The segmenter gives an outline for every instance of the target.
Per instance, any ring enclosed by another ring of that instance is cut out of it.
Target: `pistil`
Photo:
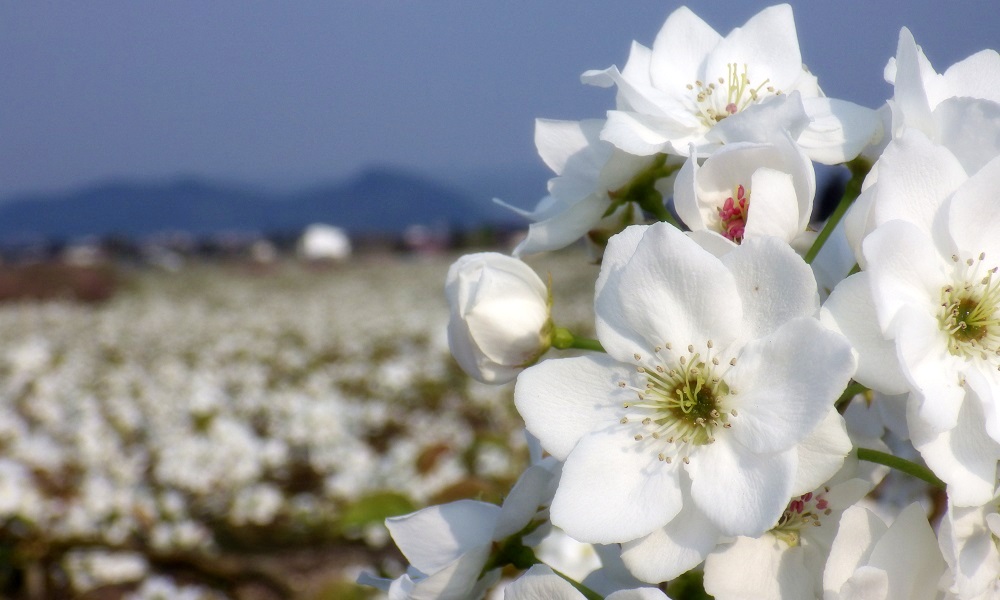
[[[782,91],[768,85],[769,79],[756,86],[751,84],[748,74],[748,65],[742,64],[742,72],[738,63],[728,63],[726,77],[718,77],[717,82],[704,82],[700,80],[686,86],[688,90],[695,92],[695,111],[704,125],[709,128],[726,118],[743,110],[750,105],[759,101],[763,95],[780,95]],[[723,90],[726,94],[724,102],[720,95]]]
[[[962,260],[957,254],[951,258],[955,264],[956,284],[947,286],[942,289],[941,309],[938,316],[941,328],[949,337],[949,350],[952,355],[970,359],[985,361],[1000,370],[1000,280],[997,276],[998,267],[987,268],[984,264],[986,253],[980,253],[978,257]]]
[[[822,492],[818,493],[811,492],[793,499],[789,503],[777,524],[770,532],[775,537],[785,542],[790,546],[798,546],[801,542],[801,533],[804,528],[822,526],[822,517],[831,515],[832,511],[824,495],[830,491],[828,487],[824,487]]]
[[[717,209],[721,222],[721,232],[724,237],[736,243],[741,243],[745,234],[750,195],[742,185],[738,185],[733,195],[726,199],[722,207]]]
[[[674,353],[671,344],[655,348],[653,360],[645,362],[639,353],[634,356],[642,385],[632,386],[623,381],[618,383],[620,387],[632,389],[637,395],[636,400],[627,402],[622,406],[629,412],[621,418],[622,425],[637,422],[641,425],[640,432],[633,435],[635,441],[653,444],[658,460],[669,463],[678,458],[689,463],[691,453],[696,447],[713,443],[717,432],[732,427],[731,420],[739,415],[735,409],[727,410],[728,396],[736,394],[717,371],[723,369],[718,356],[713,356],[713,343],[708,341],[703,352],[689,344],[686,353]],[[737,362],[734,357],[725,366],[726,370]]]

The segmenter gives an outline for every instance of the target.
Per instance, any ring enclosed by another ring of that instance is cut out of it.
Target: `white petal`
[[[938,540],[945,558],[955,576],[955,585],[953,589],[958,592],[960,598],[972,598],[984,593],[993,585],[995,592],[1000,579],[1000,552],[995,543],[987,521],[991,519],[996,520],[1000,516],[989,507],[962,508],[950,505],[939,527]]]
[[[484,273],[476,290],[475,307],[467,313],[466,322],[479,348],[488,359],[501,364],[513,366],[521,365],[536,358],[547,345],[543,341],[541,333],[548,320],[548,307],[543,296],[503,294],[512,290],[507,286],[508,280],[496,277],[490,273]]]
[[[932,600],[937,597],[938,581],[946,567],[933,532],[927,520],[927,515],[919,503],[912,503],[900,513],[886,532],[877,542],[867,564],[887,572],[889,583],[889,597],[919,600]]]
[[[909,385],[901,370],[896,351],[896,344],[882,335],[878,322],[870,285],[870,273],[860,272],[841,281],[824,304],[821,313],[821,321],[844,335],[858,354],[858,367],[853,379],[867,387],[889,395],[901,394],[909,391]]]
[[[632,362],[635,353],[645,356],[651,354],[654,347],[670,342],[677,348],[685,348],[689,344],[702,345],[708,338],[723,348],[740,332],[742,309],[732,301],[737,295],[732,275],[719,261],[674,227],[664,222],[648,226],[630,259],[620,269],[603,265],[596,292],[595,305],[597,334],[608,353],[623,361]],[[616,247],[617,236],[609,242],[608,252],[622,254]]]
[[[728,144],[738,142],[769,142],[782,132],[786,132],[794,139],[800,136],[808,124],[808,118],[799,91],[789,94],[766,99],[722,120],[706,134],[706,140],[720,144]]]
[[[500,507],[492,504],[469,500],[462,500],[451,503],[429,507],[408,515],[386,519],[386,526],[398,547],[413,567],[425,573],[430,573],[440,570],[474,548],[484,545],[489,545]]]
[[[521,475],[504,500],[493,534],[493,540],[501,540],[519,531],[531,522],[539,508],[550,503],[561,468],[553,457],[547,457],[543,462],[531,466]]]
[[[687,159],[677,174],[674,184],[673,195],[674,207],[682,222],[691,230],[704,230],[707,225],[699,206],[696,182],[696,176],[699,170],[698,160],[693,152]]]
[[[831,408],[822,422],[797,445],[798,457],[795,481],[790,496],[802,495],[818,488],[829,479],[843,466],[845,457],[852,451],[852,445],[843,418],[835,409]]]
[[[686,153],[686,147],[690,137],[697,134],[696,130],[671,118],[618,110],[612,110],[607,112],[607,121],[601,135],[601,139],[626,152],[640,156],[647,156],[666,151],[679,154]],[[677,151],[676,146],[680,146],[683,150]]]
[[[663,90],[683,89],[685,85],[694,83],[701,75],[700,69],[709,53],[722,41],[722,37],[699,17],[686,7],[682,6],[670,14],[654,40],[649,75],[654,85]]]
[[[942,146],[934,144],[918,131],[908,130],[902,136],[890,143],[879,160],[877,195],[873,209],[875,226],[880,225],[894,219],[901,219],[913,223],[926,232],[931,232],[935,216],[946,198],[968,178],[965,170],[951,152]]]
[[[1000,458],[1000,445],[987,435],[983,427],[984,416],[978,397],[971,391],[961,406],[955,428],[940,433],[923,425],[920,418],[910,418],[910,430],[912,442],[932,471],[948,484],[948,497],[951,504],[957,506],[980,506],[992,500],[996,491],[997,462]]]
[[[977,369],[971,369],[967,374],[966,384],[969,391],[969,398],[978,400],[984,415],[985,431],[992,439],[1000,443],[1000,382],[997,378],[997,372],[981,366]]]
[[[837,594],[854,572],[867,563],[877,541],[888,529],[883,521],[870,511],[860,506],[855,506],[847,509],[841,517],[838,533],[831,548],[823,576],[823,586],[825,591]]]
[[[903,126],[919,129],[929,135],[935,130],[922,76],[918,48],[909,30],[904,27],[900,32],[895,59],[894,96],[890,103],[893,110],[893,133],[898,134]]]
[[[843,221],[844,233],[855,257],[855,261],[864,269],[868,267],[862,251],[862,244],[866,236],[875,228],[873,207],[877,194],[877,188],[869,187],[859,195],[846,214]],[[871,172],[877,172],[874,166],[867,179],[871,177]]]
[[[719,542],[721,535],[719,531],[691,500],[687,498],[681,511],[664,527],[636,540],[624,543],[622,547],[621,557],[629,571],[640,580],[652,583],[657,583],[670,580],[695,567],[703,561],[705,557]]]
[[[579,357],[547,360],[523,371],[518,378],[514,392],[515,405],[524,420],[527,430],[537,437],[545,450],[560,460],[565,460],[580,438],[592,431],[617,424],[616,412],[623,401],[634,397],[634,393],[618,387],[618,382],[628,378],[625,369],[610,356],[598,354]]]
[[[803,561],[803,547],[791,548],[768,533],[757,538],[739,537],[733,542],[710,554],[706,560],[704,582],[706,592],[721,600],[756,600],[805,599],[814,597],[819,574],[812,574]]]
[[[490,547],[486,545],[474,549],[440,570],[430,574],[425,578],[413,578],[408,574],[393,582],[388,594],[389,600],[466,600],[471,597],[477,597],[475,591],[482,583],[479,576],[489,555]],[[482,578],[495,580],[500,570],[494,570]]]
[[[939,142],[953,153],[967,173],[975,173],[987,162],[1000,154],[1000,103],[991,101],[971,98],[949,98],[940,104],[935,110],[933,115],[939,132]]]
[[[634,440],[623,427],[592,433],[583,437],[565,461],[561,480],[550,510],[552,523],[580,541],[592,543],[618,543],[638,538],[666,525],[681,508],[678,466],[658,461],[655,449]]]
[[[976,53],[949,67],[943,74],[943,82],[945,87],[951,95],[956,96],[987,99],[996,102],[1000,102],[1000,55],[995,49],[987,49]]]
[[[544,565],[534,565],[519,578],[504,589],[504,600],[581,600],[585,597],[567,581],[553,572],[550,568]]]
[[[951,283],[946,264],[927,232],[911,223],[896,220],[881,225],[866,238],[863,247],[871,278],[872,295],[881,328],[889,339],[895,336],[893,321],[904,307],[920,311],[928,315],[936,315],[942,288]]]
[[[628,263],[646,232],[649,226],[645,225],[634,225],[627,228],[610,239],[601,263],[601,269],[595,287],[597,294],[605,285],[612,273],[616,273]]]
[[[883,136],[882,121],[877,111],[843,100],[821,97],[803,99],[805,110],[810,118],[809,124],[796,140],[812,160],[828,165],[839,164],[854,159],[866,147],[878,141]]]
[[[955,192],[948,205],[948,228],[956,244],[960,249],[971,253],[975,259],[981,253],[985,253],[987,269],[1000,264],[1000,236],[997,229],[1000,224],[1000,205],[997,201],[997,193],[1000,188],[1000,156],[987,163],[978,173],[971,177]]]
[[[802,61],[791,7],[787,3],[766,8],[749,19],[743,27],[736,28],[725,37],[712,52],[706,64],[706,80],[725,75],[728,63],[747,64],[750,81],[757,85],[767,80],[769,84],[788,93],[802,74]]]
[[[539,155],[549,168],[557,174],[561,175],[571,157],[577,156],[591,146],[598,142],[600,130],[603,126],[603,120],[568,121],[562,120],[536,119],[535,130],[535,142]]]
[[[899,326],[897,345],[901,366],[914,391],[910,401],[917,403],[918,411],[907,416],[911,433],[914,426],[913,419],[917,415],[924,425],[938,431],[946,431],[956,426],[960,408],[964,402],[965,390],[960,382],[967,368],[963,360],[948,351],[949,338],[940,330],[936,317],[909,309],[901,310],[897,319]]]
[[[701,509],[725,535],[743,535],[755,537],[770,529],[777,521],[787,504],[796,467],[796,455],[794,449],[784,453],[765,455],[752,453],[730,441],[729,436],[720,436],[715,443],[699,447],[697,453],[686,467],[692,481],[692,497]]]
[[[752,451],[761,453],[780,452],[793,447],[820,423],[835,400],[842,393],[855,369],[851,348],[845,338],[822,327],[814,318],[798,318],[788,322],[767,338],[752,341],[745,346],[736,364],[725,376],[725,380],[738,394],[727,398],[727,402],[738,410],[738,416],[731,419],[732,428],[727,432]]]
[[[628,61],[623,70],[619,71],[615,66],[601,71],[587,71],[581,78],[582,82],[605,87],[617,85],[616,110],[629,111],[659,117],[678,119],[678,123],[690,126],[695,122],[694,115],[678,113],[677,107],[678,99],[668,90],[662,90],[655,87],[650,80],[650,72],[651,50],[634,41],[631,46]]]
[[[610,201],[605,193],[593,193],[582,200],[569,206],[549,218],[530,224],[526,238],[515,249],[513,253],[517,257],[564,248],[578,240],[597,224],[610,205]]]
[[[701,247],[719,259],[740,246],[720,234],[709,230],[701,230],[699,231],[690,231],[686,234]]]
[[[855,571],[840,589],[837,598],[841,600],[888,600],[892,598],[910,598],[906,596],[889,596],[889,578],[887,573],[880,569],[864,566]]]
[[[746,238],[772,236],[788,244],[801,232],[799,225],[800,218],[792,175],[769,168],[761,168],[754,173],[751,180],[751,198],[746,226]]]
[[[732,274],[736,282],[743,309],[745,333],[750,338],[759,338],[769,335],[790,319],[815,315],[819,307],[819,299],[812,270],[790,247],[777,239],[764,237],[745,241],[739,248],[722,257],[722,261]]]
[[[477,380],[486,383],[499,384],[508,383],[516,378],[521,369],[500,365],[488,360],[479,350],[471,336],[470,332],[463,322],[459,320],[451,320],[447,326],[448,342],[453,356],[463,370]]]

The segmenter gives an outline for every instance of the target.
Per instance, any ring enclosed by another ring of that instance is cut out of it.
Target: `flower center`
[[[768,85],[769,79],[754,88],[749,80],[747,64],[743,64],[741,72],[737,63],[728,63],[726,77],[718,77],[717,82],[705,83],[699,80],[687,85],[687,89],[695,92],[695,112],[705,127],[710,128],[725,118],[742,110],[759,100],[763,94],[780,95],[782,91]]]
[[[722,235],[728,239],[738,244],[742,242],[745,232],[746,222],[749,205],[750,195],[742,185],[738,185],[734,192],[735,200],[733,196],[726,199],[722,207],[717,209],[721,222],[720,226]]]
[[[824,495],[830,491],[828,487],[824,487],[821,493],[808,493],[790,501],[787,507],[776,525],[769,533],[793,547],[801,544],[801,533],[804,528],[821,526],[822,517],[830,515],[832,511]]]
[[[687,346],[687,353],[674,353],[671,343],[655,348],[653,361],[644,361],[639,354],[634,355],[640,385],[632,386],[623,380],[618,383],[619,387],[631,389],[637,393],[637,399],[623,403],[625,414],[619,422],[623,424],[639,424],[639,432],[633,436],[636,441],[649,444],[660,461],[670,463],[679,456],[687,464],[692,451],[699,446],[713,443],[718,430],[731,428],[730,420],[738,415],[736,409],[728,409],[728,396],[736,394],[716,371],[720,366],[720,358],[713,355],[713,342],[708,340],[704,355],[692,345]],[[725,368],[737,364],[734,357]]]
[[[970,258],[963,261],[956,255],[952,257],[955,264],[957,284],[942,287],[941,309],[938,316],[941,329],[949,335],[949,351],[955,356],[986,361],[1000,370],[1000,278],[996,277],[998,267],[987,268],[984,264],[985,253],[981,253],[976,259]]]

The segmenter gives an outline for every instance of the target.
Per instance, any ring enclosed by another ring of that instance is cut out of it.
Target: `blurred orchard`
[[[527,449],[508,386],[485,386],[465,376],[449,354],[446,333],[448,310],[441,284],[453,255],[418,258],[381,255],[323,267],[289,262],[263,271],[230,265],[186,266],[175,272],[151,269],[120,274],[116,292],[103,302],[87,304],[67,299],[9,301],[0,306],[0,384],[3,396],[0,411],[0,582],[3,598],[365,598],[376,593],[352,583],[362,571],[398,572],[403,565],[383,525],[385,517],[464,497],[500,501],[527,463]],[[556,254],[534,262],[540,272],[560,271],[563,319],[586,330],[594,268],[579,259]]]

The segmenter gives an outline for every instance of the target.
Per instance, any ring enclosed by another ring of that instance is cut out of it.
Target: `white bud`
[[[450,319],[448,327],[449,346],[459,365],[472,377],[486,383],[505,383],[514,379],[519,371],[535,362],[549,347],[551,330],[547,287],[535,272],[519,259],[496,253],[488,252],[462,256],[450,268],[446,280],[445,291],[450,307]]]

